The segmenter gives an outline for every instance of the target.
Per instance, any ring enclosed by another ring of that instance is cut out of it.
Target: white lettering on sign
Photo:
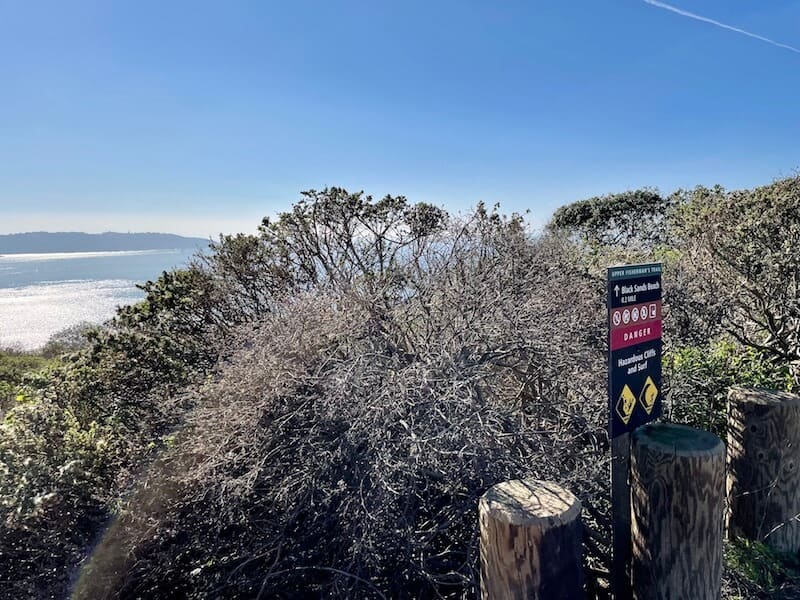
[[[648,361],[644,361],[633,365],[628,368],[627,372],[628,376],[644,370],[647,368]]]
[[[621,291],[624,296],[621,301],[622,304],[627,304],[633,302],[635,302],[636,298],[635,294],[643,292],[653,291],[662,289],[659,282],[649,282],[633,285],[625,285],[621,286]]]
[[[640,361],[645,360],[645,356],[642,354],[635,354],[627,358],[622,359],[622,358],[618,360],[618,367],[626,366]]]
[[[655,350],[649,349],[642,354],[635,354],[623,359],[618,359],[617,364],[618,367],[628,367],[627,374],[631,375],[647,369],[649,359],[655,356]]]
[[[636,330],[629,332],[625,332],[623,335],[623,341],[626,341],[638,339],[642,337],[645,337],[651,334],[651,327],[643,327]]]

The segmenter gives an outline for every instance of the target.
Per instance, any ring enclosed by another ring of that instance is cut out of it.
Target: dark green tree
[[[591,246],[616,246],[636,251],[650,250],[669,241],[666,217],[674,199],[662,196],[658,191],[646,188],[632,191],[595,197],[569,204],[556,210],[548,226],[548,230],[564,233]]]

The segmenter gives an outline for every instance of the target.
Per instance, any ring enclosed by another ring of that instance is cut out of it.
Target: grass
[[[729,575],[727,583],[730,591],[727,598],[762,598],[787,599],[800,597],[800,559],[797,555],[780,553],[761,543],[740,538],[726,544],[725,553],[726,565]]]

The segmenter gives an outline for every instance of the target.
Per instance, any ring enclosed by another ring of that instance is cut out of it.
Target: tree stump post
[[[576,600],[584,598],[583,585],[581,503],[571,492],[552,482],[528,479],[507,481],[493,486],[479,500],[481,579],[481,595],[484,600],[545,599]]]
[[[648,424],[634,431],[632,438],[631,490],[632,512],[632,581],[634,598],[638,600],[680,599],[715,600],[720,597],[723,559],[723,515],[725,448],[721,440],[711,433],[676,424]]]
[[[763,542],[778,551],[795,553],[800,551],[800,450],[800,395],[754,388],[735,387],[730,389],[728,397],[728,464],[727,487],[728,509],[727,515],[728,537],[740,536]]]

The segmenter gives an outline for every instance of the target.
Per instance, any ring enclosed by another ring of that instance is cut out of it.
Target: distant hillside
[[[172,234],[156,233],[118,233],[110,232],[99,234],[91,234],[75,232],[32,232],[14,234],[0,235],[0,254],[72,252],[123,251],[173,249],[206,248],[208,240],[201,238],[185,237]]]

